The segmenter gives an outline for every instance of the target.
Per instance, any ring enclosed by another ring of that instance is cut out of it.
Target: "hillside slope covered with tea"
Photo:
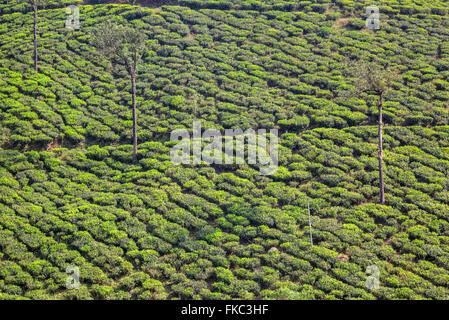
[[[302,1],[292,8],[289,1],[234,1],[178,1],[154,8],[125,5],[80,5],[81,30],[66,30],[66,10],[53,5],[39,11],[39,73],[33,71],[33,13],[18,1],[0,1],[0,299],[227,299],[449,299],[449,43],[449,3],[442,1],[380,1],[381,30],[366,30],[364,4],[350,1]],[[194,120],[201,120],[203,128],[278,128],[280,134],[279,167],[274,175],[262,176],[256,165],[174,165],[170,160],[170,133],[177,128],[191,129]],[[121,22],[147,35],[149,48],[142,60],[137,84],[139,162],[132,161],[131,83],[123,65],[105,60],[90,44],[91,33],[103,21]],[[385,205],[378,204],[377,96],[348,96],[357,82],[346,73],[347,63],[372,56],[381,63],[395,67],[400,72],[384,102],[384,137]],[[80,267],[80,290],[66,290],[67,266]],[[379,271],[379,289],[367,289],[368,266],[376,266]],[[310,203],[314,247],[310,246],[307,207]]]

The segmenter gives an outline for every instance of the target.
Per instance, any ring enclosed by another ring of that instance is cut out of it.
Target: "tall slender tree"
[[[381,205],[385,203],[384,182],[383,159],[383,105],[385,96],[388,90],[391,89],[391,82],[395,79],[397,74],[396,71],[387,66],[385,67],[381,66],[377,61],[368,61],[360,60],[353,63],[348,63],[349,74],[355,78],[356,94],[364,93],[377,95],[378,99],[378,134],[379,183],[380,192],[379,196]]]
[[[45,7],[49,2],[49,0],[24,0],[32,6],[34,14],[34,26],[33,30],[34,36],[33,49],[34,49],[33,53],[34,65],[35,70],[37,73],[39,69],[38,66],[38,15],[38,11],[40,7]]]
[[[101,53],[105,57],[116,61],[124,65],[130,77],[131,82],[132,98],[133,130],[133,156],[135,161],[137,161],[137,125],[136,86],[136,81],[138,73],[138,65],[144,54],[147,49],[146,42],[147,38],[145,34],[139,30],[135,30],[129,27],[109,22],[105,22],[97,27],[92,34],[91,44],[97,48]]]

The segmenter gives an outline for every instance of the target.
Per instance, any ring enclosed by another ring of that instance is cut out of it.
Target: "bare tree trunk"
[[[136,76],[135,72],[131,72],[132,88],[132,98],[133,118],[133,157],[136,162],[137,162],[137,124],[136,103]]]
[[[38,16],[38,10],[37,5],[33,5],[34,13],[34,61],[35,71],[38,72],[38,61],[37,44],[37,28],[38,20],[37,22]]]
[[[379,96],[379,123],[378,127],[379,145],[379,176],[380,198],[380,204],[384,204],[385,201],[384,188],[383,163],[383,142],[382,131],[383,123],[382,118],[383,118],[382,114],[383,104],[383,92],[381,92]]]

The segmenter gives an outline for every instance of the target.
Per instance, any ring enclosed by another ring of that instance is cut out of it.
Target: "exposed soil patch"
[[[342,261],[347,261],[349,260],[349,256],[345,254],[341,254],[337,256],[337,260],[338,259]]]
[[[336,29],[344,27],[348,22],[348,18],[342,18],[338,19],[332,27],[332,28]]]

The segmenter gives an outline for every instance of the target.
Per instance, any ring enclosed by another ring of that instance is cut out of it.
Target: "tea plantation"
[[[291,1],[219,0],[181,0],[146,6],[56,0],[39,10],[38,30],[39,72],[33,66],[33,11],[28,2],[0,0],[0,300],[7,299],[449,299],[449,2],[441,0],[378,1],[381,29],[367,30],[365,9],[372,1],[332,0]],[[170,133],[177,128],[191,129],[194,120],[201,120],[203,128],[279,129],[279,168],[274,175],[260,175],[257,165],[174,165],[170,158]],[[127,25],[146,35],[148,48],[142,59],[137,82],[138,162],[133,161],[132,147],[133,126],[131,84],[124,65],[107,60],[90,44],[91,33],[104,21]],[[368,56],[399,71],[384,102],[384,136],[385,205],[379,204],[378,117],[377,96],[368,94],[361,96],[351,95],[358,81],[346,72],[348,63]],[[66,29],[66,5],[79,4],[80,30]],[[67,266],[79,266],[81,287],[69,291],[66,287]],[[367,286],[373,265],[378,272],[378,287]],[[311,215],[313,248],[309,237],[308,202]]]

